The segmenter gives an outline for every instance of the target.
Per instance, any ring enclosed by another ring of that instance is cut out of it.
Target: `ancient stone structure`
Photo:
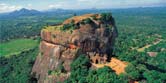
[[[40,44],[40,51],[39,55],[38,55],[32,70],[32,74],[37,79],[39,83],[54,83],[58,81],[62,81],[69,77],[70,72],[70,65],[75,58],[81,54],[85,54],[90,58],[93,63],[106,63],[107,60],[110,59],[114,45],[115,39],[118,35],[117,28],[116,28],[114,19],[111,15],[109,17],[107,13],[107,18],[104,16],[100,14],[87,14],[80,16],[76,16],[66,20],[62,25],[54,26],[49,26],[42,30],[41,32],[41,36],[42,40]],[[60,73],[59,74],[59,69],[60,67],[64,67],[65,72],[60,71]]]

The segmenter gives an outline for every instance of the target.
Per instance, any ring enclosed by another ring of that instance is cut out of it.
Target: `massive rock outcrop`
[[[114,45],[115,39],[118,35],[117,30],[114,19],[111,15],[112,14],[106,13],[108,14],[88,14],[80,16],[75,16],[65,21],[61,25],[53,26],[48,26],[41,31],[41,36],[42,40],[40,44],[40,51],[39,55],[38,55],[32,70],[32,74],[36,77],[39,83],[54,83],[58,81],[62,81],[66,79],[70,74],[70,65],[75,58],[81,54],[85,54],[91,59],[92,63],[104,63],[108,60],[110,59]]]

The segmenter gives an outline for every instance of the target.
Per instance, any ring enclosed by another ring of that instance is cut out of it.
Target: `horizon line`
[[[0,14],[11,13],[12,12],[22,10],[20,9],[34,10],[41,12],[49,11],[50,10],[57,10],[55,9],[59,10],[57,9],[66,10],[88,10],[93,9],[100,10],[109,9],[107,10],[112,9],[118,9],[116,10],[121,9],[126,9],[139,8],[155,8],[166,7],[166,6],[144,6],[142,7],[129,7],[115,8],[83,8],[77,9],[73,9],[69,8],[71,9],[63,8],[52,8],[40,10],[39,9],[29,8],[24,7],[19,9],[7,12],[0,12]]]

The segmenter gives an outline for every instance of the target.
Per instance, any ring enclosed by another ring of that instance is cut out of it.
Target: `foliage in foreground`
[[[17,55],[14,55],[8,58],[4,57],[0,57],[0,83],[32,83],[30,72],[31,72],[31,69],[34,63],[36,56],[38,52],[38,49],[36,48],[34,48],[28,51],[25,51]]]

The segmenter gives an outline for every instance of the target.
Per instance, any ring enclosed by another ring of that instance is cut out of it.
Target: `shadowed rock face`
[[[107,19],[107,20],[102,19],[102,15],[98,14],[87,14],[89,15],[78,16],[67,19],[62,25],[56,26],[49,26],[41,31],[41,36],[42,40],[40,44],[40,51],[39,55],[38,55],[32,70],[32,74],[33,74],[35,78],[37,78],[39,83],[53,83],[59,81],[63,81],[67,78],[68,78],[70,71],[70,65],[74,59],[78,56],[83,53],[87,55],[94,63],[98,60],[98,63],[106,62],[111,56],[114,45],[115,39],[118,35],[117,29],[115,25],[115,22],[112,16],[108,18]]]

